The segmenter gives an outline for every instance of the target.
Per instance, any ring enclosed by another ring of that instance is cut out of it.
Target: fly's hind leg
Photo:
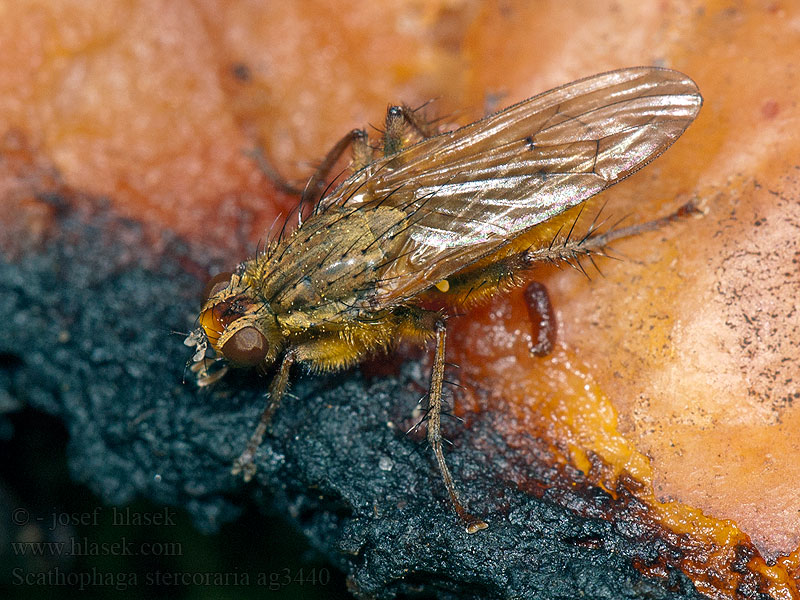
[[[444,322],[440,320],[434,325],[436,345],[429,395],[429,407],[427,415],[427,439],[435,455],[440,472],[456,513],[463,522],[468,533],[474,533],[488,527],[487,523],[469,513],[460,502],[450,471],[446,463],[443,450],[443,438],[441,433],[442,387],[444,381],[446,328]]]
[[[539,247],[534,246],[516,253],[482,261],[478,264],[437,283],[425,293],[425,297],[454,306],[470,306],[490,298],[496,293],[524,284],[527,279],[524,273],[542,261],[556,264],[565,263],[585,272],[581,261],[587,259],[594,265],[594,256],[606,256],[611,243],[616,240],[658,230],[674,222],[700,212],[693,202],[689,202],[670,214],[650,221],[625,227],[614,227],[602,233],[592,226],[587,233],[578,237],[572,237],[572,228],[563,236],[557,235],[550,244]],[[525,298],[533,326],[534,337],[531,353],[541,357],[551,353],[556,337],[556,321],[546,288],[535,282],[526,287]]]

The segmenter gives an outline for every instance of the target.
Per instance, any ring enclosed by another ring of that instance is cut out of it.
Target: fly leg
[[[390,107],[387,112],[383,140],[383,146],[384,156],[395,154],[408,144],[409,140],[406,134],[406,125],[410,126],[416,136],[424,139],[439,133],[433,125],[415,113],[417,112],[406,105],[396,105]]]
[[[329,151],[307,183],[301,195],[302,203],[315,202],[319,199],[319,195],[323,193],[323,187],[334,166],[348,148],[352,146],[352,160],[351,167],[354,173],[371,163],[373,159],[372,151],[366,131],[362,129],[353,129],[339,140]]]
[[[304,188],[299,188],[286,181],[266,159],[263,150],[259,147],[249,153],[256,162],[259,168],[281,191],[301,198],[301,205],[316,202],[323,191],[325,183],[333,168],[348,148],[352,147],[353,160],[350,167],[356,172],[371,163],[373,159],[372,151],[366,131],[362,129],[353,129],[340,139],[328,152],[306,184]]]
[[[501,257],[494,261],[483,262],[478,267],[467,269],[439,282],[426,293],[426,297],[438,301],[445,300],[448,304],[456,306],[471,305],[491,297],[495,294],[524,284],[527,279],[524,273],[538,263],[545,262],[558,265],[565,262],[583,272],[582,259],[587,259],[594,264],[594,256],[608,256],[609,245],[615,240],[657,230],[675,221],[700,212],[693,202],[689,202],[670,214],[650,221],[625,227],[614,227],[602,233],[593,227],[583,236],[572,236],[572,228],[568,233],[553,239],[550,244],[539,247],[534,246],[516,253]],[[537,306],[538,313],[547,313],[549,299],[533,290],[526,299]]]
[[[523,269],[528,268],[537,262],[545,261],[557,264],[561,262],[565,262],[582,271],[581,258],[587,258],[594,264],[593,255],[608,256],[607,252],[611,243],[618,239],[636,236],[644,233],[658,230],[672,223],[688,216],[703,213],[691,200],[672,213],[653,220],[624,227],[613,226],[607,231],[600,233],[593,224],[587,233],[580,237],[571,238],[572,228],[563,239],[554,239],[549,246],[535,249],[531,248],[508,258],[507,268],[517,271]]]
[[[427,416],[427,439],[434,452],[440,472],[456,513],[463,522],[468,533],[474,533],[488,527],[487,523],[467,512],[459,500],[451,474],[445,460],[442,444],[443,440],[441,432],[442,386],[444,380],[446,327],[444,322],[440,320],[435,323],[435,332],[436,346],[429,395],[429,406]]]
[[[256,469],[254,462],[255,453],[262,442],[268,425],[283,396],[288,388],[290,369],[296,358],[294,352],[290,351],[284,357],[278,372],[270,385],[268,401],[257,426],[244,451],[234,462],[231,471],[234,476],[242,473],[245,482],[250,481],[255,473]]]
[[[324,186],[333,168],[348,148],[352,147],[352,157],[351,169],[355,172],[369,165],[373,160],[373,151],[366,131],[362,129],[353,129],[340,139],[328,152],[303,189],[296,187],[284,179],[266,159],[261,148],[254,150],[251,155],[263,173],[275,183],[277,187],[286,193],[301,197],[301,205],[315,203],[324,192]],[[438,133],[435,127],[423,118],[416,114],[415,110],[403,105],[394,105],[387,110],[385,131],[383,138],[384,156],[394,154],[407,145],[406,125],[409,125],[417,137],[426,138]]]

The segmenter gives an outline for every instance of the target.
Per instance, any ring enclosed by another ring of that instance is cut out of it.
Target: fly
[[[470,514],[461,502],[443,453],[441,427],[447,309],[430,310],[431,303],[453,308],[480,301],[524,281],[520,274],[541,261],[567,261],[602,251],[612,239],[654,229],[677,215],[576,240],[558,234],[576,220],[574,207],[630,175],[664,152],[694,120],[703,102],[696,84],[681,72],[653,67],[635,67],[604,73],[561,86],[454,131],[439,133],[406,106],[388,109],[381,156],[375,158],[365,130],[353,130],[332,149],[306,187],[305,199],[316,196],[337,159],[351,147],[354,174],[317,202],[311,215],[289,234],[283,232],[233,272],[217,275],[207,285],[197,327],[185,342],[194,349],[193,366],[201,386],[212,384],[228,367],[277,367],[263,414],[243,453],[234,461],[233,472],[249,480],[255,472],[254,456],[271,418],[287,390],[292,365],[299,362],[316,372],[334,371],[353,365],[376,352],[389,350],[399,340],[435,344],[427,414],[427,437],[455,512],[471,534],[488,526],[483,520]],[[208,368],[209,356],[222,362],[225,366],[213,372]]]

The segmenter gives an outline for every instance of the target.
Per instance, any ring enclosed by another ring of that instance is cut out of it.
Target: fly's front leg
[[[231,472],[235,476],[242,472],[245,482],[250,481],[255,473],[254,455],[263,440],[268,425],[283,396],[288,388],[290,369],[296,358],[294,351],[288,351],[284,357],[278,372],[270,385],[268,403],[261,416],[258,424],[243,453],[234,461]]]
[[[364,129],[353,129],[339,140],[330,150],[307,183],[302,193],[302,202],[316,202],[323,191],[323,187],[334,166],[348,148],[352,147],[353,160],[351,166],[354,172],[363,168],[372,162],[373,158],[368,136]]]
[[[437,321],[435,325],[435,335],[436,345],[429,397],[429,406],[427,416],[427,439],[434,452],[445,486],[450,497],[455,511],[464,523],[467,533],[474,533],[488,527],[487,523],[467,512],[459,500],[451,474],[445,460],[442,444],[443,440],[441,432],[442,388],[444,378],[445,360],[445,347],[446,329],[444,321]]]
[[[301,196],[303,192],[302,188],[297,187],[285,179],[272,165],[265,156],[264,148],[259,143],[254,149],[246,151],[245,155],[254,160],[260,171],[282,192],[290,195]]]
[[[266,159],[262,150],[258,148],[250,154],[264,174],[274,182],[278,188],[287,193],[301,196],[301,204],[315,203],[323,192],[324,186],[333,168],[348,148],[352,147],[353,158],[351,168],[355,172],[369,165],[373,160],[373,153],[366,130],[361,129],[353,129],[340,139],[328,152],[306,184],[305,188],[301,190],[284,180]],[[399,105],[388,108],[383,143],[385,156],[396,153],[406,145],[406,125],[410,126],[418,137],[426,138],[436,134],[436,129],[429,122],[417,115],[414,110],[404,105]]]
[[[282,191],[289,194],[301,197],[301,204],[317,202],[332,169],[348,148],[352,147],[353,160],[351,167],[356,172],[371,163],[373,159],[372,152],[366,131],[362,129],[353,129],[340,139],[328,152],[303,189],[297,187],[286,181],[266,159],[262,148],[258,147],[249,154],[256,162],[260,170]]]

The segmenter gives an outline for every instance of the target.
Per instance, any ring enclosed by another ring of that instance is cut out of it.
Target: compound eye
[[[232,335],[230,339],[226,341],[222,348],[222,352],[226,359],[227,359],[236,366],[245,367],[255,366],[264,360],[268,351],[266,338],[254,327],[249,326],[243,328]]]
[[[203,290],[203,303],[218,293],[228,287],[232,276],[232,272],[221,272],[210,279]]]

